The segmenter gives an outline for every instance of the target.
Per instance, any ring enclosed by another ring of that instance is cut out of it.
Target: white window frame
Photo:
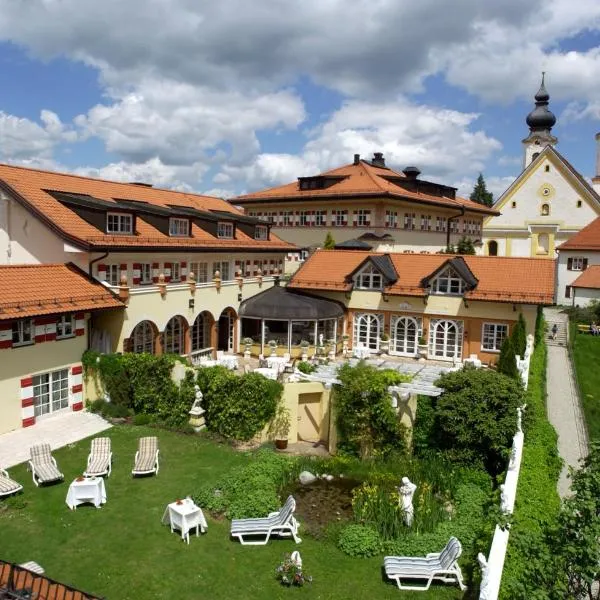
[[[346,212],[342,209],[337,209],[332,211],[332,225],[336,227],[343,227],[347,224],[345,222],[346,220]]]
[[[133,330],[131,338],[132,338],[132,353],[145,353],[154,354],[154,336],[154,329],[149,321],[145,320],[137,324]]]
[[[140,263],[140,284],[148,284],[152,283],[152,263]]]
[[[131,235],[133,232],[133,215],[127,213],[113,212],[108,212],[106,219],[106,229],[107,233],[112,234]]]
[[[227,281],[231,280],[231,276],[230,261],[214,261],[213,264],[213,278],[214,274],[217,270],[220,271],[221,281]]]
[[[371,212],[369,209],[358,209],[356,212],[356,227],[365,227],[370,226],[366,223],[368,223]]]
[[[570,271],[583,271],[584,264],[585,260],[585,257],[579,256],[575,257],[572,257],[571,267]]]
[[[179,262],[172,262],[171,265],[171,282],[180,282],[181,280],[181,263]]]
[[[452,295],[456,296],[463,295],[465,290],[465,283],[462,277],[460,277],[451,267],[447,267],[444,271],[437,275],[431,285],[431,293],[443,295]]]
[[[163,340],[164,344],[163,349],[165,353],[169,353],[181,355],[185,352],[185,334],[184,336],[185,327],[182,316],[176,316],[169,320],[165,328],[163,335]],[[172,330],[169,332],[169,327]]]
[[[416,214],[414,213],[404,213],[404,227],[402,227],[406,230],[414,230],[416,225],[415,223],[416,219]]]
[[[234,235],[234,226],[232,222],[223,221],[219,221],[217,225],[217,237],[220,239],[233,239]]]
[[[508,337],[509,326],[505,323],[499,323],[485,322],[482,324],[481,345],[482,351],[491,352],[500,352],[503,341]],[[485,343],[490,340],[492,340],[491,346]]]
[[[387,211],[386,212],[386,227],[391,228],[397,228],[398,219],[398,215],[397,211],[393,211],[389,210]]]
[[[56,322],[56,339],[65,339],[75,337],[75,318],[73,314],[64,314],[59,316]]]
[[[255,228],[255,233],[254,238],[257,240],[268,240],[268,227],[265,225],[256,225]]]
[[[69,406],[69,368],[43,373],[37,374],[32,377],[33,383],[34,413],[35,417],[43,417],[68,408]],[[48,409],[43,411],[42,406]]]
[[[316,210],[314,216],[314,225],[317,226],[324,226],[326,225],[327,215],[327,211],[325,210]]]
[[[176,237],[189,237],[190,225],[189,219],[176,217],[169,218],[169,235]]]
[[[107,264],[106,267],[106,271],[105,280],[109,285],[114,286],[119,285],[120,281],[120,277],[121,273],[120,264]]]
[[[195,277],[196,283],[206,283],[209,281],[208,266],[208,262],[202,261],[190,262],[189,272],[192,273],[193,272]]]
[[[191,351],[193,352],[203,350],[206,348],[210,347],[210,323],[208,319],[208,315],[204,312],[201,312],[196,318],[192,326],[191,337]]]
[[[371,264],[363,268],[355,277],[355,283],[356,289],[369,290],[383,290],[384,282],[382,274]]]
[[[282,217],[282,226],[288,227],[293,225],[294,220],[294,216],[293,211],[283,211],[281,215]]]
[[[21,319],[12,323],[12,346],[15,347],[31,345],[35,343],[35,325],[32,319]],[[17,341],[14,340],[16,335]],[[29,330],[26,332],[27,326]]]
[[[310,218],[311,212],[309,211],[304,210],[299,212],[299,226],[308,226],[310,223]]]

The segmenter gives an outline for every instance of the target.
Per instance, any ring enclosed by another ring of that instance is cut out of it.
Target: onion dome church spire
[[[535,108],[526,116],[526,122],[529,128],[530,132],[529,136],[523,140],[524,148],[524,168],[526,168],[541,152],[545,147],[549,145],[553,146],[558,142],[557,138],[550,133],[556,122],[556,116],[548,109],[550,96],[545,86],[545,72],[542,72],[542,79],[540,87],[538,91],[535,95]]]

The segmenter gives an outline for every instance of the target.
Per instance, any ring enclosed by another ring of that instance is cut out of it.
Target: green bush
[[[482,464],[491,476],[495,477],[505,469],[506,461],[516,427],[517,407],[522,406],[524,392],[520,383],[502,374],[489,369],[465,369],[444,374],[435,384],[444,389],[444,393],[438,397],[435,412],[435,428],[438,447],[455,460],[475,465]]]
[[[424,457],[432,450],[438,449],[437,438],[437,434],[435,424],[435,410],[437,403],[435,397],[423,396],[418,396],[417,401],[417,406],[416,417],[413,425],[412,438],[413,451],[416,456]]]
[[[197,382],[203,394],[207,429],[230,439],[245,441],[249,440],[262,431],[264,427],[275,415],[276,409],[284,387],[276,381],[268,379],[257,373],[248,373],[240,377],[221,367],[198,369]]]
[[[248,481],[248,489],[242,494],[235,496],[232,500],[226,512],[226,516],[230,519],[243,518],[257,518],[266,517],[268,514],[281,508],[281,504],[274,486],[270,485],[265,486],[264,481],[259,478]]]
[[[88,407],[89,411],[93,413],[102,414],[106,401],[103,399],[97,399],[89,403]]]
[[[141,426],[148,425],[151,421],[152,419],[150,415],[142,414],[138,414],[133,417],[133,424],[137,426]]]
[[[392,407],[390,394],[387,389],[390,385],[406,379],[396,372],[380,371],[361,362],[354,367],[344,364],[337,373],[342,385],[335,386],[336,423],[339,436],[338,447],[342,450],[359,456],[363,459],[367,458],[387,456],[396,451],[406,451],[405,431]]]
[[[299,371],[305,374],[310,374],[316,370],[316,366],[306,361],[301,361],[298,365],[297,367]]]
[[[520,377],[515,358],[516,352],[513,343],[513,338],[510,336],[503,341],[497,365],[497,371],[518,381]]]
[[[519,313],[519,317],[517,322],[513,329],[511,334],[513,349],[516,355],[517,353],[522,359],[525,352],[527,340],[526,324],[522,313]]]
[[[382,549],[382,544],[377,530],[371,526],[365,525],[352,524],[345,527],[340,534],[338,541],[338,547],[345,553],[351,556],[369,557],[380,553]]]

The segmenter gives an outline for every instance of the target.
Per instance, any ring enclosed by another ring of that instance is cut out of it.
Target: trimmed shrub
[[[525,352],[527,340],[526,325],[524,318],[522,313],[519,313],[519,318],[511,333],[513,349],[516,355],[517,353],[522,359]]]
[[[382,545],[381,540],[377,531],[374,527],[367,525],[352,524],[345,527],[341,532],[338,541],[338,546],[342,551],[350,556],[370,557],[380,553],[382,549]]]
[[[515,350],[512,336],[508,336],[504,341],[502,345],[497,365],[498,372],[503,374],[518,381],[520,377],[516,363]]]

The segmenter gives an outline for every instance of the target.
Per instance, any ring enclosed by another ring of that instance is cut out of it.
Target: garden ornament
[[[402,485],[398,487],[399,499],[399,505],[402,509],[404,513],[405,524],[410,527],[413,521],[414,515],[413,497],[417,487],[415,484],[410,481],[408,477],[403,477],[401,481]]]
[[[300,568],[302,568],[302,560],[299,551],[295,551],[291,553],[291,557],[290,558],[293,563]]]

